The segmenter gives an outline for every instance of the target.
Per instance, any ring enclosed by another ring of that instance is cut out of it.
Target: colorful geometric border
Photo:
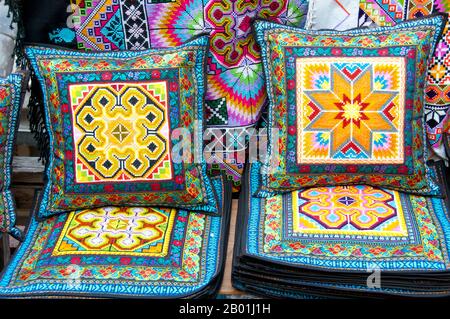
[[[67,242],[68,233],[72,230],[72,223],[77,220],[78,216],[76,212],[71,212],[67,218],[52,253],[53,256],[61,256],[77,254],[84,255],[120,255],[125,254],[122,250],[116,251],[110,250],[108,251],[92,249],[88,250],[74,250],[62,249]],[[140,256],[164,257],[168,252],[168,250],[172,236],[173,229],[175,222],[175,218],[178,212],[174,209],[165,209],[165,211],[158,209],[151,209],[153,210],[157,210],[161,213],[168,214],[167,218],[165,234],[161,239],[162,243],[160,252],[126,252],[126,256]],[[87,213],[91,213],[91,211],[87,209]]]

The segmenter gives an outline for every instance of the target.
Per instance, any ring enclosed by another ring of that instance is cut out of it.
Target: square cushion
[[[326,29],[345,30],[359,27],[392,26],[405,20],[425,17],[437,12],[450,13],[450,6],[447,1],[433,0],[422,1],[410,0],[406,1],[392,0],[343,0],[339,1],[329,0],[310,0],[307,28],[316,29]],[[445,153],[443,128],[450,119],[447,115],[450,104],[450,21],[448,21],[444,31],[444,35],[439,42],[433,58],[429,63],[425,99],[426,127],[429,145],[431,149],[430,157],[434,159],[449,159]],[[328,6],[331,13],[330,15],[320,14],[319,10]]]
[[[212,133],[211,139],[206,138],[205,143],[216,143],[216,156],[207,155],[209,172],[216,175],[225,172],[238,191],[245,160],[245,140],[243,148],[233,143],[234,136],[243,135],[259,121],[262,109],[266,106],[266,93],[259,48],[256,44],[251,27],[251,22],[256,18],[270,19],[279,23],[303,27],[309,0],[260,0],[248,1],[214,0],[160,0],[156,1],[82,0],[42,0],[38,3],[34,1],[24,1],[23,6],[26,41],[32,43],[49,43],[86,51],[143,50],[141,49],[170,47],[183,44],[194,36],[209,32],[211,39],[206,71],[207,87],[205,101],[205,122]],[[39,109],[34,105],[35,112],[32,121],[39,131]],[[46,6],[46,10],[39,9]]]
[[[410,21],[387,28],[361,29],[342,32],[336,31],[309,31],[297,28],[287,27],[264,21],[256,21],[255,28],[258,42],[261,46],[269,97],[269,154],[262,172],[262,191],[285,191],[314,186],[365,184],[390,188],[420,194],[437,195],[439,190],[426,163],[428,157],[424,124],[424,90],[427,61],[441,35],[446,20],[444,16],[438,15],[430,18]]]
[[[434,295],[448,295],[450,288],[450,264],[449,253],[450,241],[449,204],[448,199],[413,195],[392,190],[364,185],[319,187],[266,198],[258,198],[251,195],[260,187],[259,164],[251,166],[245,181],[246,192],[242,195],[237,222],[234,277],[238,283],[269,290],[281,285],[286,295],[293,291],[299,291],[303,288],[313,293],[318,287],[331,290],[320,293],[342,297],[351,292],[355,295],[364,296],[368,294],[388,294],[417,296]],[[368,277],[375,269],[381,273],[381,287],[367,287]],[[439,174],[443,178],[442,166],[438,166]]]
[[[447,21],[444,32],[444,35],[439,42],[435,53],[429,64],[425,99],[426,101],[425,109],[428,140],[432,151],[430,155],[438,159],[447,159],[444,144],[443,128],[450,119],[447,115],[450,103],[450,63],[449,65],[450,52],[449,48],[450,42],[449,31],[450,21]],[[434,12],[450,13],[450,5],[445,1],[407,1],[403,2],[397,1],[392,1],[388,2],[381,0],[359,0],[360,3],[359,26],[363,26],[376,25],[381,26],[394,25],[404,20],[422,17],[430,15]]]
[[[40,223],[33,217],[24,242],[19,248],[0,280],[0,297],[55,296],[175,298],[214,295],[220,284],[226,247],[231,197],[231,186],[221,178],[215,178],[212,182],[218,195],[221,216],[213,216],[179,209],[139,207],[110,207],[85,210],[52,217]]]
[[[11,170],[14,144],[18,126],[21,105],[22,105],[27,80],[27,76],[22,73],[15,73],[6,78],[0,78],[0,172],[0,232],[7,232],[17,239],[21,239],[22,235],[19,229],[15,227],[15,208],[14,199],[10,190],[11,182]]]
[[[114,205],[127,206],[147,206],[152,205],[178,207],[215,212],[217,204],[208,177],[201,147],[203,139],[204,66],[208,37],[202,36],[182,46],[169,49],[110,53],[85,53],[45,47],[28,47],[26,51],[44,92],[47,130],[50,136],[51,144],[50,160],[47,172],[48,181],[44,189],[39,217],[72,210]]]

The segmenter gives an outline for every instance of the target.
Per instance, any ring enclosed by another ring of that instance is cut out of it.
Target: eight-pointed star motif
[[[319,110],[318,114],[305,129],[313,131],[327,131],[330,135],[330,157],[343,150],[351,148],[363,151],[369,158],[372,151],[373,134],[377,132],[394,132],[398,129],[392,123],[393,118],[390,111],[394,106],[394,99],[399,92],[393,91],[379,91],[374,88],[374,73],[372,65],[367,65],[363,68],[358,68],[352,73],[344,72],[334,65],[330,65],[330,89],[326,91],[310,90],[304,92]]]

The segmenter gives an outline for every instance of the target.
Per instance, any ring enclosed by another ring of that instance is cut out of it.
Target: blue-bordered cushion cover
[[[86,53],[47,47],[27,47],[26,53],[41,84],[44,94],[47,130],[50,136],[50,160],[47,171],[47,181],[38,217],[44,217],[57,213],[78,209],[116,205],[121,206],[168,206],[216,212],[216,200],[206,170],[202,149],[203,134],[204,68],[208,37],[201,36],[181,46],[168,49],[106,53]],[[176,152],[177,147],[194,155],[188,160],[175,160],[174,155],[186,153]],[[183,139],[173,132],[188,133],[192,143],[186,143],[190,149],[181,147]]]
[[[324,31],[315,31],[283,26],[264,21],[256,21],[255,28],[258,42],[261,46],[269,98],[269,156],[266,161],[277,160],[276,165],[267,165],[262,168],[262,186],[260,196],[270,196],[270,191],[285,191],[314,186],[362,184],[386,187],[418,194],[439,195],[439,189],[430,170],[425,163],[428,157],[424,124],[424,87],[427,70],[427,61],[441,35],[446,20],[445,16],[439,15],[433,17],[405,22],[392,27],[353,30],[341,32],[328,30]],[[278,139],[271,137],[278,128]],[[278,141],[276,153],[272,140]],[[269,172],[268,167],[277,168]]]
[[[368,270],[379,269],[382,274],[386,272],[397,272],[399,277],[423,273],[437,277],[450,270],[449,248],[450,242],[449,203],[447,198],[413,195],[392,190],[364,185],[319,187],[266,198],[251,196],[260,186],[260,164],[251,165],[245,184],[250,195],[244,196],[240,204],[238,222],[242,224],[240,231],[241,241],[240,254],[262,260],[264,265],[269,262],[295,268],[332,272],[346,272],[366,274]],[[333,288],[351,289],[343,280],[342,285],[326,284],[326,279],[319,282],[298,280],[297,284]],[[387,293],[416,294],[420,286],[415,286],[415,292],[406,288],[402,291],[393,289],[382,290]],[[434,293],[443,294],[442,288],[436,286]],[[365,292],[368,287],[352,287]]]
[[[14,199],[10,191],[11,181],[11,169],[14,145],[19,119],[20,109],[23,101],[24,93],[24,89],[26,81],[26,75],[22,73],[15,73],[6,78],[0,78],[0,172],[0,232],[5,232],[9,233],[14,237],[18,239],[22,237],[21,231],[15,227],[15,208]]]
[[[209,295],[214,294],[220,285],[227,239],[231,197],[231,184],[220,177],[211,180],[218,196],[220,216],[216,216],[178,209],[140,207],[104,208],[92,209],[54,216],[39,222],[33,217],[25,239],[0,279],[0,297],[27,296],[39,295],[48,296],[121,297],[149,297],[170,298]]]

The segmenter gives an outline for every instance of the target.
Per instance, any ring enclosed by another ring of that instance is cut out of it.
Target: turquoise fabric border
[[[302,28],[280,25],[272,22],[259,20],[255,22],[254,27],[255,34],[257,41],[262,47],[261,53],[264,70],[266,75],[269,73],[268,70],[268,58],[264,45],[266,46],[264,36],[267,30],[282,28],[287,31],[298,32],[306,32],[312,35],[334,35],[345,36],[343,35],[354,36],[363,35],[368,32],[372,33],[377,32],[384,33],[382,32],[401,30],[421,26],[440,26],[440,30],[437,30],[431,42],[431,48],[430,52],[434,52],[437,44],[442,35],[445,24],[443,23],[444,15],[440,14],[432,17],[406,21],[390,27],[361,28],[344,31],[324,30],[307,30]],[[261,167],[262,183],[267,189],[256,189],[253,193],[260,197],[266,198],[272,196],[276,193],[285,193],[290,190],[268,190],[268,176],[264,172],[263,166]],[[440,195],[440,187],[435,183],[436,177],[433,171],[425,163],[426,176],[430,190],[430,195]],[[268,137],[267,153],[271,154],[271,149],[270,136],[272,136],[273,118],[272,109],[274,107],[269,97],[268,124]],[[429,159],[426,127],[425,114],[423,114],[423,122],[424,160]],[[273,91],[272,84],[268,77],[266,76],[266,83],[268,94]],[[270,155],[268,155],[263,165],[269,167],[270,163]]]

